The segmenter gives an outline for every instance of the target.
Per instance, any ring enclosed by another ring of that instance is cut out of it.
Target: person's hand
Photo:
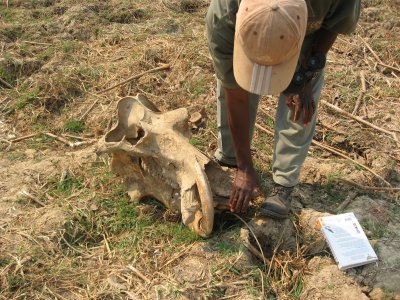
[[[312,87],[310,83],[307,83],[302,91],[297,95],[291,95],[286,98],[286,103],[290,109],[294,111],[294,117],[293,121],[296,122],[302,117],[302,121],[304,126],[306,126],[310,123],[315,112],[315,105],[314,100],[312,94]]]
[[[231,194],[230,199],[230,211],[238,213],[244,213],[247,209],[251,200],[261,192],[259,187],[256,173],[254,169],[244,170],[238,169],[234,180]]]

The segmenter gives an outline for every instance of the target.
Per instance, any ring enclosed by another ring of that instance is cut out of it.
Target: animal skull
[[[231,171],[221,167],[189,143],[190,133],[188,121],[188,111],[184,108],[177,109],[169,112],[161,113],[156,108],[143,94],[135,97],[127,97],[120,100],[117,107],[118,115],[118,124],[102,138],[98,145],[98,153],[112,153],[111,167],[113,171],[124,178],[128,188],[128,194],[134,202],[148,196],[153,197],[169,208],[181,212],[183,223],[196,233],[204,237],[209,236],[213,230],[214,212],[229,209],[229,199],[232,176]]]

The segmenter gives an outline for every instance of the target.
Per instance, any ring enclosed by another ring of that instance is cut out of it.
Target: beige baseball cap
[[[234,75],[237,82],[242,88],[252,93],[263,95],[271,95],[278,94],[287,88],[294,74],[299,57],[307,26],[307,8],[305,0],[242,0],[239,7],[236,24],[233,61]]]

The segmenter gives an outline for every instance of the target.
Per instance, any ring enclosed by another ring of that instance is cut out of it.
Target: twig
[[[67,145],[72,148],[74,148],[83,145],[87,145],[95,142],[95,140],[91,140],[78,142],[71,142],[62,137],[55,135],[51,133],[46,132],[44,134],[57,140]]]
[[[372,174],[377,178],[384,182],[384,183],[390,187],[391,187],[391,184],[371,169],[364,165],[358,162],[346,155],[340,152],[340,150],[334,148],[323,144],[313,139],[312,144],[317,146],[332,153],[342,157],[353,162],[355,164],[363,168],[368,171]],[[273,132],[256,123],[256,127],[261,130],[273,136]]]
[[[7,87],[8,88],[13,89],[12,85],[10,84],[6,81],[0,77],[0,83],[1,83]]]
[[[85,141],[92,140],[89,138],[78,136],[67,134],[62,134],[63,137],[66,137],[80,140]]]
[[[358,113],[359,108],[363,99],[363,97],[366,92],[366,85],[365,74],[364,70],[361,70],[360,73],[361,86],[361,90],[356,102],[354,109],[352,113],[353,115],[357,115]]]
[[[361,39],[368,49],[372,54],[377,61],[379,65],[380,65],[387,68],[391,69],[395,71],[400,72],[400,69],[386,64],[384,63],[383,62],[380,58],[368,43],[360,36],[358,37]]]
[[[283,235],[285,231],[286,230],[282,230],[282,231],[277,243],[276,244],[274,248],[273,253],[270,264],[269,265],[268,271],[267,274],[267,278],[269,278],[271,270],[272,270],[272,264],[275,258],[276,252],[280,246],[282,242]]]
[[[377,130],[381,132],[389,135],[394,138],[394,139],[397,143],[399,142],[397,137],[395,133],[392,132],[382,128],[369,122],[362,119],[349,113],[334,105],[324,100],[321,100],[321,103],[327,106],[333,110],[358,122],[364,125],[368,126]]]
[[[340,152],[336,149],[333,147],[328,146],[321,143],[313,139],[312,144],[317,146],[341,157],[351,161],[355,164],[359,166],[368,171],[383,182],[388,186],[391,187],[391,184],[382,177],[379,175],[374,171],[368,167],[363,164],[362,164],[346,155]]]
[[[221,300],[225,300],[235,298],[237,299],[238,296],[242,296],[242,294],[238,293],[240,294],[235,294],[227,296],[225,296],[219,299]]]
[[[380,65],[387,68],[391,69],[395,71],[400,72],[400,69],[394,67],[386,64],[384,63],[377,63]]]
[[[30,41],[24,40],[20,42],[31,44],[42,45],[51,46],[54,44],[41,42]]]
[[[141,279],[147,283],[148,283],[152,282],[138,270],[134,267],[132,265],[128,265],[127,268],[129,269],[136,275]]]
[[[164,64],[159,67],[154,68],[143,72],[133,76],[129,78],[122,82],[98,92],[98,94],[102,94],[115,88],[125,84],[131,81],[139,78],[147,74],[157,72],[163,70],[169,69],[170,67],[170,65],[168,64]]]
[[[249,243],[245,242],[245,245],[250,251],[264,261],[264,266],[271,262],[264,256],[263,250],[260,243],[257,238],[254,232],[245,220],[235,213],[229,212],[227,212],[233,215],[237,218],[247,227],[249,231],[253,236],[261,253],[257,254],[258,251],[255,248],[256,252],[255,254],[250,248],[253,247],[254,248],[249,241]],[[250,245],[251,247],[249,247]]]
[[[325,128],[329,130],[337,133],[341,135],[346,135],[346,133],[340,130],[338,130],[332,126],[325,123],[320,120],[319,120],[318,124]]]
[[[2,103],[5,102],[10,99],[7,97],[3,98],[5,99],[0,100],[0,105],[4,104]]]
[[[8,145],[6,149],[6,151],[9,151],[10,150],[12,146],[12,142],[11,142],[8,140],[4,139],[0,139],[0,142],[4,142],[9,144]]]
[[[18,194],[25,196],[33,201],[42,207],[46,206],[45,203],[44,203],[34,196],[29,193],[25,190],[23,190]]]
[[[340,212],[347,208],[348,205],[356,198],[357,194],[356,192],[350,192],[346,198],[336,209],[336,213]]]
[[[174,261],[179,258],[187,252],[193,247],[194,243],[190,245],[181,251],[177,254],[175,255],[169,260],[158,269],[158,271],[159,271],[165,267],[170,264]]]
[[[38,133],[33,133],[35,134],[31,134],[17,138],[11,139],[10,142],[13,143],[21,141],[27,139],[34,137],[38,135]]]
[[[392,191],[397,192],[395,191],[400,191],[400,187],[376,187],[364,186],[357,183],[343,178],[338,178],[342,181],[346,183],[354,186],[360,189],[366,190],[377,191]]]
[[[265,299],[265,293],[264,280],[263,273],[261,269],[258,269],[260,274],[261,280],[261,286],[262,290],[261,291],[261,295],[260,299],[263,300]]]
[[[380,58],[367,42],[360,36],[359,37],[361,40],[369,50],[375,58],[376,59],[378,63],[383,64],[382,60]]]
[[[112,258],[112,253],[110,249],[109,244],[105,235],[104,233],[103,236],[103,240],[105,244],[108,254],[109,259]]]
[[[88,109],[89,110],[85,111],[79,119],[79,121],[82,121],[93,109],[99,101],[99,99],[96,99],[93,103]]]
[[[57,140],[71,147],[72,147],[72,143],[67,140],[63,138],[48,132],[44,133],[44,134]]]
[[[82,255],[83,253],[82,251],[78,249],[73,246],[66,240],[64,236],[61,236],[62,240],[66,243],[66,245],[74,251]]]

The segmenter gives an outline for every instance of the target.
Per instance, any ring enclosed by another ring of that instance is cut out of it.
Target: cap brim
[[[285,62],[280,64],[268,66],[269,65],[260,65],[250,60],[246,55],[243,49],[235,37],[234,47],[233,66],[235,79],[240,87],[252,93],[260,95],[277,95],[286,89],[290,83],[296,69],[297,63],[300,55],[300,51],[291,58]]]

